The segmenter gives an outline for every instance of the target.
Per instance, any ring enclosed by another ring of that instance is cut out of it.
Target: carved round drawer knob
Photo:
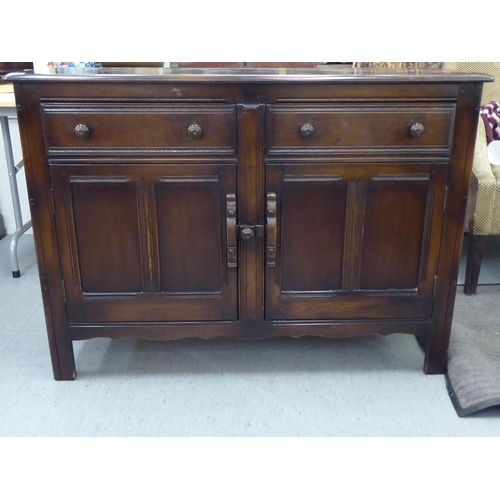
[[[85,138],[89,136],[90,131],[88,127],[84,124],[78,124],[75,128],[75,133],[77,137],[81,138]]]
[[[191,137],[195,138],[199,138],[201,136],[202,132],[202,128],[197,124],[193,124],[188,127],[188,133]]]
[[[417,138],[422,136],[425,130],[423,124],[419,123],[415,123],[411,126],[410,131],[410,132],[412,136]]]
[[[253,238],[255,234],[254,235],[254,231],[250,228],[246,228],[241,231],[241,237],[245,240],[249,240]]]
[[[314,126],[311,124],[307,124],[309,123],[305,124],[301,127],[300,132],[303,138],[309,138],[314,134],[315,130]]]

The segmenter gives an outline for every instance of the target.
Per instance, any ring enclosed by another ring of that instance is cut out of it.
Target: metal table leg
[[[2,131],[7,164],[13,205],[16,230],[12,236],[10,247],[10,255],[13,277],[17,278],[21,276],[19,266],[17,255],[17,246],[20,236],[26,232],[32,225],[31,220],[24,224],[23,223],[16,175],[23,166],[23,160],[15,166],[14,160],[8,120],[8,116],[0,116],[0,120]]]

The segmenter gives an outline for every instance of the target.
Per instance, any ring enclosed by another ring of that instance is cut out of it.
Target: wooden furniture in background
[[[253,69],[217,70],[150,69],[128,75],[126,71],[59,70],[57,74],[12,76],[19,105],[19,117],[40,274],[55,379],[71,379],[76,377],[72,341],[96,337],[160,339],[229,336],[243,338],[314,335],[341,337],[369,334],[409,333],[417,336],[425,348],[425,373],[445,373],[463,230],[464,217],[482,84],[489,76],[428,71],[319,68],[289,71]]]
[[[273,68],[313,68],[317,64],[313,62],[173,62],[170,66],[181,68],[262,68],[266,69]]]
[[[33,69],[33,62],[0,62],[0,80],[6,74],[12,72],[19,71],[23,71]]]

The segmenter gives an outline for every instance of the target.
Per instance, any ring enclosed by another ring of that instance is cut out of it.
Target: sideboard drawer
[[[340,105],[310,105],[276,104],[267,106],[267,153],[298,152],[302,150],[324,152],[332,152],[336,150],[361,148],[386,149],[430,148],[449,151],[451,147],[455,107],[453,103],[421,105],[409,104],[356,104]]]
[[[234,154],[236,135],[235,106],[231,104],[182,104],[98,103],[63,103],[45,102],[42,107],[42,115],[46,146],[49,154],[65,153],[69,150],[110,150],[117,153],[140,149],[152,149],[167,153],[172,152],[193,153]]]

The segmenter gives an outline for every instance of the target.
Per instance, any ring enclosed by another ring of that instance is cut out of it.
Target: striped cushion
[[[478,182],[477,204],[474,211],[473,234],[478,235],[489,235],[493,234],[500,235],[500,167],[491,167],[488,159],[486,133],[484,123],[480,118],[478,126],[473,164],[473,173],[476,177]],[[494,76],[495,82],[484,83],[481,104],[500,100],[500,62],[444,62],[442,68],[451,70],[484,73]]]
[[[478,182],[477,203],[474,213],[473,222],[473,234],[480,235],[500,234],[500,167],[491,168],[488,158],[485,127],[483,121],[479,119],[473,163],[473,173],[476,177]]]

